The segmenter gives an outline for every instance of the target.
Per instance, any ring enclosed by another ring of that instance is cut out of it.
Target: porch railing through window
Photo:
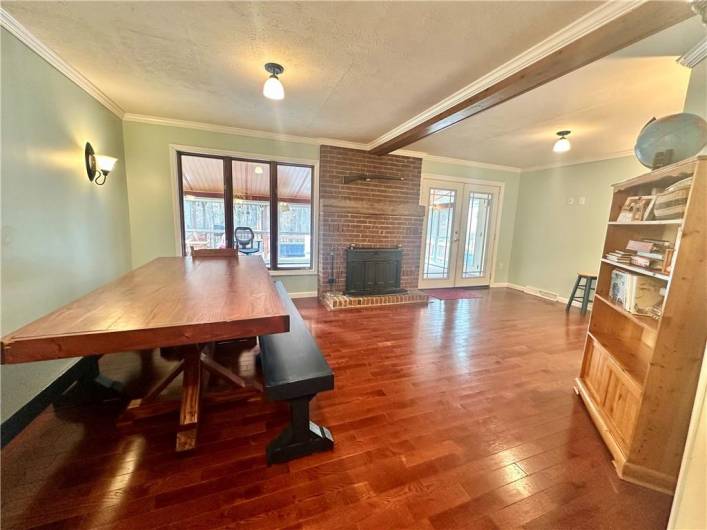
[[[224,248],[238,245],[228,228],[247,227],[253,231],[254,241],[246,245],[246,251],[252,254],[261,255],[268,266],[274,269],[312,269],[313,215],[312,205],[313,167],[307,166],[180,153],[179,163],[182,198],[182,217],[185,254],[192,248]],[[277,207],[273,203],[274,196],[278,196]]]

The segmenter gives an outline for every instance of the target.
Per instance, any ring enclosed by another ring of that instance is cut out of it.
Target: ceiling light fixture
[[[553,151],[557,153],[561,153],[569,151],[571,149],[571,145],[570,141],[566,137],[572,132],[569,130],[563,130],[556,133],[560,137],[555,143],[553,147]]]
[[[278,77],[280,75],[284,72],[284,67],[276,63],[268,63],[264,65],[265,70],[271,74],[266,81],[263,87],[263,95],[267,98],[274,100],[280,100],[284,99],[284,88]]]

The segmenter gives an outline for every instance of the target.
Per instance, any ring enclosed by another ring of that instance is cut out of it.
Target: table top
[[[2,364],[17,363],[209,342],[289,331],[289,316],[276,291],[261,256],[242,256],[194,258],[188,257],[158,258],[148,263],[4,337],[1,344]]]

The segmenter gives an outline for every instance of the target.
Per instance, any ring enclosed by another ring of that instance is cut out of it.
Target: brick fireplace
[[[344,292],[346,280],[346,249],[351,245],[362,247],[395,248],[399,246],[403,250],[400,280],[400,286],[405,289],[416,289],[418,281],[421,241],[425,209],[419,203],[422,159],[397,155],[375,156],[359,150],[323,145],[320,149],[320,186],[318,288],[320,298],[327,292]],[[344,177],[363,173],[394,178],[389,180],[359,181],[344,184]],[[327,281],[333,277],[332,285]]]

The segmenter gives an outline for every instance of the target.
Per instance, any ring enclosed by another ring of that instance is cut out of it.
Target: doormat
[[[423,292],[435,298],[442,300],[449,300],[468,299],[481,298],[482,296],[478,289],[456,288],[439,288],[437,289],[424,289]]]

